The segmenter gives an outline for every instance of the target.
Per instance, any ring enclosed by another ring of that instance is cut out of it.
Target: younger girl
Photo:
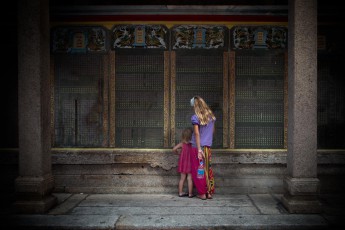
[[[194,197],[193,192],[193,183],[191,173],[191,164],[190,158],[191,144],[189,143],[191,139],[192,135],[192,130],[191,128],[187,128],[182,131],[181,140],[181,142],[177,144],[177,145],[173,147],[173,152],[178,153],[180,154],[178,164],[178,171],[180,174],[180,179],[178,187],[179,197],[182,197],[187,196],[190,198]],[[188,193],[183,192],[184,183],[186,179],[187,177],[188,187]],[[180,150],[182,151],[177,151]]]

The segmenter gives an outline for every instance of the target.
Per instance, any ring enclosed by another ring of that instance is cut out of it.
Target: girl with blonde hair
[[[212,195],[214,194],[214,177],[212,168],[211,163],[211,149],[215,127],[215,123],[216,119],[212,111],[203,99],[199,96],[195,96],[190,101],[191,105],[194,109],[194,115],[192,115],[191,120],[193,127],[193,133],[191,141],[192,146],[191,153],[191,167],[192,177],[193,181],[198,193],[198,197],[203,200],[208,199],[212,199]],[[198,178],[197,173],[198,167],[201,160],[204,163],[205,175],[203,178]]]

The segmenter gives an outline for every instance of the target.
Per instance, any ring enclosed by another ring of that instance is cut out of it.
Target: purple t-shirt
[[[212,145],[213,139],[213,135],[215,120],[211,120],[207,125],[200,125],[200,122],[197,116],[197,115],[194,114],[191,118],[191,121],[193,125],[199,125],[200,141],[200,145],[203,146],[207,146],[211,147]],[[195,135],[193,131],[191,142],[193,147],[197,147],[196,144]]]

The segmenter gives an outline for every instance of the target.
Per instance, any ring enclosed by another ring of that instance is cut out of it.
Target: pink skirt
[[[182,147],[182,149],[179,157],[178,166],[178,172],[181,173],[187,173],[185,174],[191,173],[191,165],[190,156],[191,148],[192,150],[191,144],[186,144],[184,143]]]
[[[215,190],[214,176],[212,166],[211,159],[212,153],[210,147],[205,146],[204,149],[205,158],[204,161],[205,177],[201,179],[197,177],[197,171],[199,163],[198,155],[198,151],[197,148],[192,148],[191,153],[191,164],[192,176],[193,182],[196,188],[199,195],[202,195],[207,193],[211,195],[214,194]]]
[[[197,193],[200,195],[206,194],[208,190],[207,187],[206,175],[203,179],[197,178],[197,171],[199,163],[198,154],[198,149],[196,148],[191,148],[191,159],[190,157],[191,163],[191,171],[193,182],[197,190]]]

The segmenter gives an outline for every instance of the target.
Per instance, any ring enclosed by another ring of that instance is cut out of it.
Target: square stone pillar
[[[19,144],[19,175],[15,182],[16,196],[16,201],[13,206],[18,213],[44,213],[54,206],[57,198],[51,195],[54,185],[51,168],[50,111],[50,67],[49,36],[50,32],[49,23],[49,0],[22,0],[18,2],[18,100]]]
[[[319,181],[317,177],[317,1],[313,0],[307,0],[303,1],[295,0],[289,0],[288,39],[288,91],[288,150],[287,161],[288,175],[284,181],[285,194],[281,200],[290,213],[317,213],[321,212],[321,206],[318,200],[319,186]]]

